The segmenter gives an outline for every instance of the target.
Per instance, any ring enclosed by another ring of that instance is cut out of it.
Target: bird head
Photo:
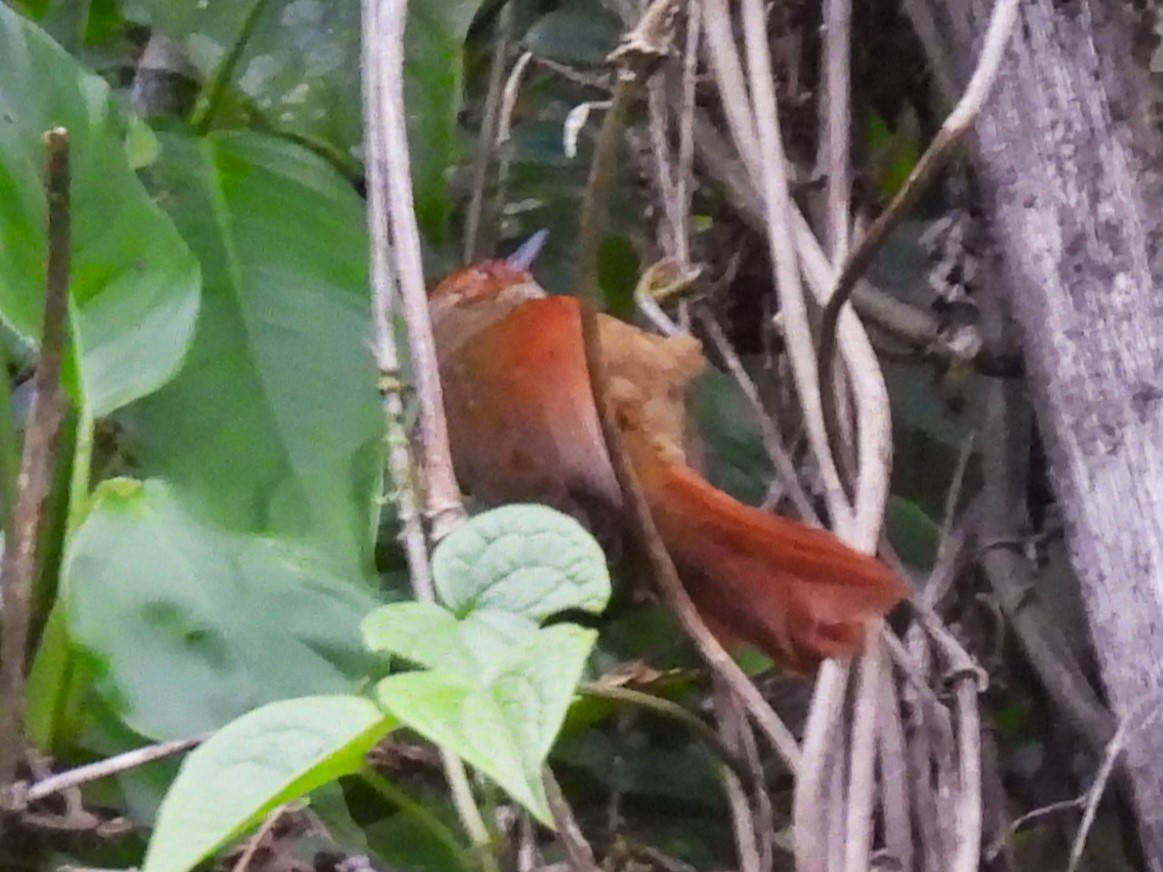
[[[546,231],[539,231],[505,260],[484,261],[464,267],[449,274],[436,284],[429,292],[429,306],[439,354],[444,355],[452,352],[469,336],[503,317],[523,303],[548,296],[528,270],[546,238]]]

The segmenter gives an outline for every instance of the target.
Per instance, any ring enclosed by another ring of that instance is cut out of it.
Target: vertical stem
[[[40,356],[34,376],[34,396],[25,438],[15,501],[10,516],[0,578],[3,584],[4,604],[0,642],[0,790],[12,785],[23,751],[24,676],[26,652],[30,632],[33,577],[44,502],[51,484],[55,450],[63,414],[64,401],[59,379],[67,328],[70,236],[68,136],[63,128],[56,128],[45,134],[46,156],[47,236],[47,265]]]

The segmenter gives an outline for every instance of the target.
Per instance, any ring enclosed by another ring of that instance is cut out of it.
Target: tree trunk
[[[1149,869],[1163,871],[1163,719],[1147,724],[1163,703],[1163,248],[1163,140],[1157,127],[1163,105],[1158,80],[1149,73],[1150,33],[1121,0],[1026,0],[998,87],[976,129],[972,150],[996,257],[991,277],[1004,285],[1020,329],[1032,396],[1048,452],[1049,468],[1066,522],[1067,544],[1078,575],[1105,687],[1115,714],[1128,724],[1126,759],[1143,851]],[[940,25],[962,82],[976,59],[993,0],[930,0],[930,7],[942,6]]]

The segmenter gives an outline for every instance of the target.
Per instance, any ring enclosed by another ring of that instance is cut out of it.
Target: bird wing
[[[536,500],[572,513],[580,506],[587,513],[593,506],[620,507],[620,492],[605,448],[585,366],[577,302],[569,297],[550,297],[525,302],[499,320],[480,329],[441,365],[453,452],[461,485],[489,503]]]

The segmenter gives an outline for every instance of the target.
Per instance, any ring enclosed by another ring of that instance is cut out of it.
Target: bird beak
[[[531,236],[506,258],[506,264],[515,269],[528,272],[540,252],[548,236],[548,229],[541,229]]]

